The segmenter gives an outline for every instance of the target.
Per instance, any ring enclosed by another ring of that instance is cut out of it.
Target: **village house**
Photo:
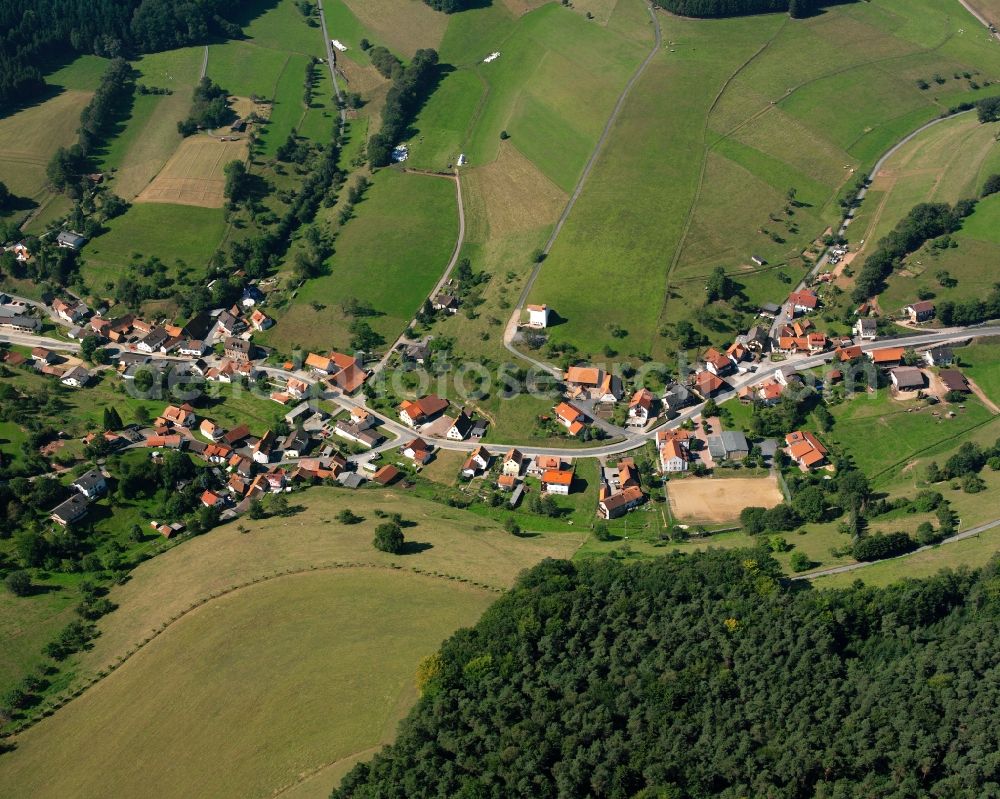
[[[660,468],[663,473],[685,471],[688,467],[688,454],[690,446],[690,432],[678,428],[666,430],[658,430],[656,436],[656,443],[660,461]]]
[[[430,360],[431,353],[430,346],[425,342],[417,342],[405,346],[404,351],[404,360],[413,362],[419,365],[423,365]]]
[[[542,329],[547,328],[549,317],[549,309],[544,305],[527,305],[528,319],[528,326],[533,328]]]
[[[338,370],[337,366],[329,357],[313,353],[309,353],[304,362],[304,366],[320,374],[329,375]]]
[[[746,335],[742,337],[744,344],[749,351],[753,353],[763,353],[768,347],[770,342],[770,338],[768,329],[762,326],[754,325],[748,331]]]
[[[791,293],[787,299],[786,303],[792,316],[802,313],[807,313],[816,310],[819,304],[819,301],[816,293],[809,289],[803,289]]]
[[[91,375],[89,371],[81,366],[77,365],[70,368],[63,373],[60,380],[63,385],[75,388],[82,388],[90,381]]]
[[[920,323],[932,319],[935,314],[935,306],[933,302],[927,301],[920,301],[908,305],[903,308],[904,312],[908,314],[911,323]]]
[[[780,367],[774,374],[774,380],[783,387],[786,387],[793,383],[801,383],[801,378],[798,374],[797,369],[792,365],[788,364]]]
[[[654,410],[655,400],[655,395],[644,386],[634,393],[629,403],[628,414],[628,426],[643,427],[655,418]]]
[[[246,325],[242,319],[238,316],[238,311],[234,308],[235,313],[230,311],[224,310],[219,313],[216,320],[216,324],[219,334],[225,337],[231,337],[245,329]]]
[[[404,444],[401,450],[402,455],[420,465],[424,465],[432,459],[433,455],[433,446],[420,438],[416,438]]]
[[[406,400],[398,406],[399,415],[402,422],[411,427],[426,423],[440,414],[448,408],[448,401],[436,395],[431,394],[414,401]]]
[[[208,348],[204,341],[200,339],[184,339],[178,344],[177,351],[179,355],[189,357],[199,358],[207,352]]]
[[[52,303],[52,308],[58,317],[68,323],[75,324],[87,315],[89,309],[82,303],[78,301],[65,301],[57,297]]]
[[[237,447],[250,436],[250,430],[245,424],[241,424],[226,432],[222,437],[222,442],[230,447]]]
[[[851,345],[853,346],[839,347],[834,351],[835,356],[843,363],[861,357],[862,353],[862,349],[860,345]]]
[[[60,359],[58,355],[53,351],[43,347],[34,347],[31,351],[31,355],[37,365],[42,363],[47,364],[57,363]]]
[[[518,477],[520,475],[524,458],[523,454],[516,448],[512,448],[503,456],[501,470],[502,474],[506,476]]]
[[[560,402],[554,409],[557,420],[568,432],[572,436],[576,436],[584,429],[586,416],[579,409],[567,402]]]
[[[438,293],[432,300],[432,308],[436,311],[444,311],[450,314],[458,313],[459,303],[456,297],[452,295],[444,293]]]
[[[853,327],[853,333],[856,338],[863,341],[872,341],[877,339],[877,320],[871,317],[862,317],[857,319]]]
[[[250,342],[243,339],[230,336],[225,339],[224,346],[225,357],[237,363],[245,363],[250,361],[252,350],[252,346]]]
[[[57,235],[56,242],[58,247],[78,250],[86,243],[87,239],[80,234],[72,231],[62,231]]]
[[[483,446],[479,446],[474,450],[462,466],[461,475],[466,478],[473,478],[488,468],[490,461],[490,454]]]
[[[707,371],[700,371],[694,375],[694,388],[703,399],[706,400],[716,396],[729,386],[718,376]]]
[[[707,370],[714,375],[719,376],[727,373],[732,370],[733,365],[729,358],[719,352],[715,348],[711,348],[704,353],[703,358]]]
[[[381,435],[375,431],[370,429],[362,429],[356,426],[339,420],[334,427],[334,433],[338,436],[352,442],[357,443],[369,449],[377,445],[383,440]]]
[[[574,474],[572,470],[556,470],[555,469],[544,472],[541,478],[542,490],[550,494],[563,495],[567,495],[570,493]]]
[[[213,491],[209,490],[204,490],[200,497],[200,501],[203,506],[211,508],[224,506],[225,502],[224,498]]]
[[[759,316],[772,319],[776,318],[781,311],[780,305],[768,302],[761,305],[759,309]]]
[[[868,356],[875,365],[884,368],[889,368],[900,365],[904,359],[905,351],[903,347],[891,347],[868,351]]]
[[[250,323],[253,329],[257,331],[262,331],[267,329],[273,325],[274,321],[259,309],[255,309],[250,316]]]
[[[806,471],[823,464],[826,460],[828,454],[826,449],[812,433],[807,431],[796,431],[786,435],[785,439],[788,454],[799,466],[801,470]]]
[[[264,299],[264,295],[256,285],[248,285],[244,287],[241,295],[240,304],[247,309],[254,307],[256,303],[260,302]]]
[[[664,409],[668,415],[677,415],[681,410],[692,402],[692,394],[688,387],[680,383],[674,383],[666,386],[662,398],[662,404]]]
[[[468,437],[473,425],[473,419],[470,412],[464,407],[459,414],[453,420],[447,430],[446,437],[451,440],[463,440]]]
[[[740,364],[750,356],[750,351],[746,345],[740,341],[734,341],[726,350],[725,354],[733,366],[740,370]]]
[[[372,481],[386,487],[400,477],[401,473],[394,465],[386,464],[376,471],[372,477]]]
[[[310,384],[303,380],[293,377],[289,377],[285,387],[285,393],[296,399],[300,399],[308,394],[310,389]]]
[[[770,381],[759,386],[757,392],[757,396],[760,402],[766,406],[772,406],[778,403],[784,391],[785,384],[775,381]]]
[[[334,368],[333,373],[326,381],[329,386],[349,395],[355,393],[363,384],[369,375],[354,356],[332,351],[330,357]]]
[[[606,373],[594,396],[595,400],[600,403],[612,404],[618,402],[621,398],[623,394],[622,382],[619,376],[610,373]]]
[[[276,443],[276,438],[274,434],[271,430],[267,430],[263,436],[253,445],[251,452],[253,461],[260,464],[265,465],[270,462]]]
[[[954,361],[954,352],[949,346],[941,346],[933,347],[927,350],[923,354],[923,359],[928,365],[933,367],[950,366]]]
[[[193,407],[186,403],[180,406],[168,405],[155,421],[153,425],[157,427],[166,426],[178,426],[188,428],[194,425],[197,417]]]
[[[514,491],[518,484],[518,476],[502,473],[497,477],[497,486],[501,491],[510,492]]]
[[[925,378],[921,370],[915,367],[907,366],[895,367],[890,372],[890,379],[893,386],[897,391],[917,391],[923,389],[926,384]]]
[[[306,455],[311,448],[313,442],[310,436],[301,429],[297,429],[291,431],[282,443],[281,448],[283,452],[283,457],[289,459],[298,459]]]
[[[552,470],[561,470],[564,468],[561,458],[557,456],[539,455],[530,460],[527,470],[527,475],[540,479],[545,472]]]
[[[89,470],[73,481],[71,485],[88,499],[93,500],[104,494],[107,489],[107,484],[104,475],[97,469]]]
[[[80,493],[75,493],[66,500],[54,508],[50,513],[50,519],[60,525],[66,527],[80,520],[86,515],[89,503],[87,497]]]
[[[361,430],[366,430],[372,427],[375,423],[376,417],[365,409],[357,407],[353,407],[349,412],[351,423]]]
[[[199,427],[199,432],[211,441],[215,441],[222,437],[224,431],[212,421],[208,419],[203,419]]]

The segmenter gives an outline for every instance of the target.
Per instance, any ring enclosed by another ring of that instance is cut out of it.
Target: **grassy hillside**
[[[521,570],[546,557],[569,557],[582,538],[574,533],[515,538],[491,520],[392,491],[318,488],[292,498],[306,507],[291,517],[245,522],[246,533],[231,525],[180,545],[140,566],[110,597],[120,609],[101,619],[93,650],[83,653],[75,667],[84,677],[113,664],[165,625],[167,630],[96,687],[17,739],[17,750],[0,758],[0,779],[21,795],[57,795],[65,786],[50,780],[39,764],[52,754],[53,740],[80,742],[61,746],[66,785],[75,784],[74,793],[129,795],[141,781],[157,795],[190,795],[196,785],[210,783],[216,796],[265,796],[321,769],[328,789],[342,761],[392,736],[396,719],[414,701],[413,674],[417,661],[456,627],[472,622],[496,595],[471,584],[507,587]],[[415,544],[411,555],[386,556],[370,547],[378,511],[399,512],[409,523],[404,533]],[[201,746],[164,747],[163,740],[189,735],[192,725],[200,727]],[[226,768],[219,768],[219,741],[225,738],[254,762],[234,754]],[[162,757],[131,759],[122,754],[139,742],[144,750],[163,752]],[[364,518],[358,525],[343,526],[335,519],[344,507]],[[338,569],[343,563],[387,567],[394,562],[402,569]],[[136,705],[137,685],[160,684]],[[219,593],[227,593],[184,616],[186,610]],[[459,578],[453,581],[413,573],[411,569]],[[181,759],[192,782],[174,773]],[[268,758],[252,753],[266,739]],[[274,576],[289,570],[309,572],[303,576]],[[259,694],[261,685],[271,685],[266,701]],[[232,731],[247,730],[241,744]],[[265,580],[227,594],[231,588]],[[206,706],[219,709],[206,719]],[[314,702],[321,693],[331,701]]]
[[[833,7],[807,20],[790,20],[782,14],[734,20],[683,20],[661,15],[667,45],[630,100],[598,167],[544,268],[530,300],[554,305],[569,322],[552,335],[593,353],[608,343],[628,354],[656,351],[669,344],[657,335],[658,328],[688,317],[713,338],[724,338],[728,323],[717,326],[720,309],[700,310],[704,277],[716,264],[726,266],[751,302],[781,297],[780,271],[787,286],[803,273],[807,262],[798,255],[840,215],[836,200],[894,141],[959,101],[995,91],[993,87],[971,89],[1000,78],[1000,53],[977,22],[958,6],[881,0]],[[649,101],[674,87],[680,96],[668,104],[669,120],[657,116]],[[773,269],[762,272],[751,269],[750,255],[765,257]],[[622,307],[602,302],[607,286],[614,285]],[[626,339],[614,342],[608,333],[613,325],[631,332]],[[788,209],[787,192],[794,187],[796,204]],[[626,284],[615,279],[622,272],[631,275]]]

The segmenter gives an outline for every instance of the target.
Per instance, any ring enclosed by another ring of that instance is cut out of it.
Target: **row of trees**
[[[89,53],[112,58],[138,52],[150,52],[195,44],[219,37],[233,38],[242,35],[239,27],[227,18],[240,10],[244,0],[186,0],[182,4],[172,0],[0,0],[0,104],[20,102],[36,97],[45,90],[43,71],[56,53]]]
[[[820,3],[809,0],[653,0],[657,5],[673,13],[690,17],[733,17],[787,11],[794,17],[802,17],[810,15]]]
[[[388,92],[382,117],[381,129],[368,141],[367,150],[368,158],[373,168],[390,164],[393,147],[403,138],[407,128],[432,90],[438,78],[438,55],[434,49],[421,49],[416,52],[409,66],[398,72]]]
[[[775,561],[765,550],[711,551],[694,555],[673,554],[638,564],[598,558],[577,563],[547,560],[528,572],[472,628],[457,632],[417,670],[422,698],[400,726],[396,742],[346,775],[333,799],[388,799],[417,796],[603,797],[629,799],[765,796],[779,799],[870,796],[919,798],[944,795],[964,799],[987,795],[1000,777],[1000,765],[980,756],[1000,747],[1000,733],[993,721],[1000,708],[1000,686],[990,676],[996,659],[984,656],[1000,643],[997,563],[978,573],[950,573],[888,587],[817,591],[785,582]]]

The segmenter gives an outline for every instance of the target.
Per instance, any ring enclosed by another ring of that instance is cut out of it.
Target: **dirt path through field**
[[[975,396],[980,399],[980,400],[988,410],[995,415],[1000,413],[1000,407],[998,407],[972,379],[966,377],[969,388],[970,388]]]

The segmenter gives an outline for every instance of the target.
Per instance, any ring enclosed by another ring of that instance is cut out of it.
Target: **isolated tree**
[[[708,279],[706,286],[706,302],[714,302],[720,300],[727,300],[733,295],[735,288],[733,281],[727,276],[724,267],[720,265],[713,270]]]
[[[392,554],[400,554],[403,550],[405,543],[404,535],[398,523],[391,521],[377,525],[373,542],[374,547],[378,550]]]
[[[31,579],[29,573],[22,570],[9,573],[4,581],[7,588],[10,592],[16,596],[22,597],[30,594],[32,587]]]
[[[338,513],[337,519],[340,523],[346,525],[352,525],[360,522],[364,519],[349,509],[345,508]]]

